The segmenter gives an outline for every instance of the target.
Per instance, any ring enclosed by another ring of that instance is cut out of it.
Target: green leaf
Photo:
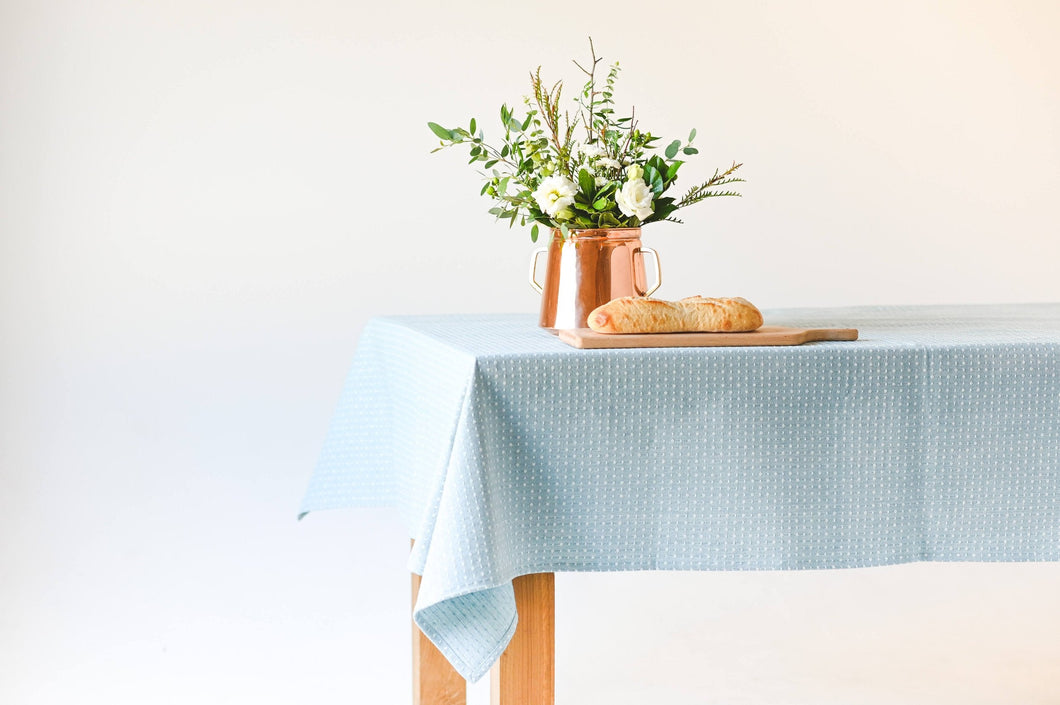
[[[674,161],[668,168],[666,174],[666,181],[672,181],[675,177],[680,167],[684,163],[681,161]]]
[[[696,129],[694,128],[693,128],[690,133],[688,138],[688,142],[691,143],[694,139],[697,133]]]
[[[447,140],[451,139],[450,131],[438,124],[433,122],[427,122],[428,126],[432,131],[436,135],[442,139]]]
[[[643,179],[650,187],[656,179],[660,177],[658,170],[653,164],[649,162],[643,168]]]
[[[664,181],[661,173],[653,165],[649,164],[644,167],[644,180],[655,194],[658,195],[662,193],[665,187]]]
[[[674,140],[665,150],[665,154],[668,159],[673,159],[679,151],[682,143],[678,140]]]
[[[578,178],[579,186],[583,194],[591,198],[594,190],[594,180],[587,170],[583,168],[579,171]]]
[[[603,211],[608,210],[611,204],[607,198],[600,198],[593,203],[593,207],[598,211]]]
[[[477,124],[475,118],[471,118],[470,122],[469,131],[471,133],[475,133]]]
[[[532,242],[536,243],[538,239],[539,235],[539,226],[535,223],[532,228],[530,235]]]
[[[604,185],[600,189],[596,194],[597,198],[603,198],[609,196],[617,190],[618,186],[617,182],[612,181]]]
[[[493,160],[487,161],[484,167],[488,169],[491,168],[498,163],[498,160]]]
[[[689,155],[698,154],[699,150],[693,147],[686,147],[682,150],[684,154]]]
[[[563,235],[564,239],[569,239],[569,229],[567,223],[561,223],[560,228]]]

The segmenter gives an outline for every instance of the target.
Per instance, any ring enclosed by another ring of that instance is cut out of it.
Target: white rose
[[[591,159],[604,156],[606,155],[606,151],[596,143],[595,143],[585,145],[585,144],[579,146],[579,151],[581,155],[587,159]]]
[[[616,194],[616,201],[621,212],[627,216],[635,216],[642,221],[653,213],[652,203],[653,193],[648,187],[642,178],[629,179]]]
[[[550,216],[555,216],[557,212],[571,205],[574,201],[574,196],[579,188],[569,179],[561,175],[554,175],[544,179],[533,194],[534,198],[541,210]]]
[[[643,177],[643,169],[639,165],[633,164],[628,167],[626,171],[627,177],[629,180],[640,179]]]

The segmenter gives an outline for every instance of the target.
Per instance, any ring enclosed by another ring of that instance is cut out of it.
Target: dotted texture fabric
[[[860,567],[918,561],[1060,561],[1060,304],[993,306],[895,307],[765,311],[768,324],[810,327],[857,327],[861,340],[766,348],[703,348],[581,351],[568,347],[526,315],[398,317],[372,319],[362,334],[353,364],[301,511],[384,504],[397,508],[416,542],[408,567],[423,577],[413,619],[461,674],[473,682],[485,674],[507,645],[517,621],[511,581],[521,574],[564,571],[820,569]]]

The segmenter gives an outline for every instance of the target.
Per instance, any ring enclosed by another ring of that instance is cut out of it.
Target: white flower
[[[596,163],[598,167],[603,168],[617,169],[621,168],[621,164],[617,160],[609,158],[601,158]]]
[[[609,183],[609,179],[604,176],[596,176],[595,179],[595,186],[599,188]]]
[[[578,190],[577,185],[563,175],[555,175],[544,178],[533,195],[540,209],[550,216],[555,216],[557,212],[574,203],[574,196]]]
[[[606,155],[606,151],[596,143],[586,144],[579,145],[578,150],[583,157],[587,159],[591,159],[604,156]]]
[[[653,193],[648,187],[642,178],[629,179],[616,194],[616,201],[621,212],[627,216],[635,216],[642,221],[653,213],[652,203]]]
[[[627,177],[629,180],[640,179],[643,177],[643,169],[639,165],[633,164],[628,167],[626,171]]]

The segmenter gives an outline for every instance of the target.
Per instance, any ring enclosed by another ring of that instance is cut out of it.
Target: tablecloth
[[[415,541],[408,568],[423,577],[413,619],[460,673],[473,682],[486,673],[511,638],[517,619],[511,580],[525,573],[567,571],[812,569],[849,568],[919,561],[1060,561],[1060,304],[890,307],[764,311],[768,325],[858,327],[860,340],[789,347],[578,350],[568,347],[526,315],[479,315],[377,318],[367,323],[301,510],[388,504],[397,509]]]

